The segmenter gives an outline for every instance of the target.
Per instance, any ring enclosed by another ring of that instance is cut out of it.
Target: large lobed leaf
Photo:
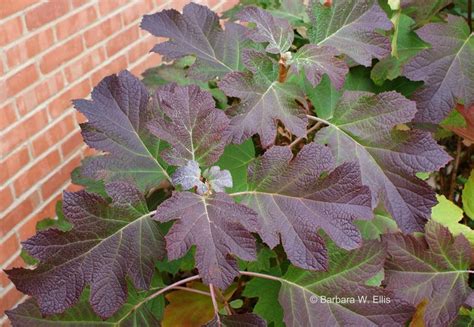
[[[107,152],[105,155],[87,158],[83,163],[81,170],[82,175],[92,179],[102,179],[108,181],[133,179],[140,189],[148,189],[158,184],[169,175],[157,159],[161,142],[149,132],[146,125],[157,113],[149,103],[149,95],[145,86],[135,77],[127,71],[123,71],[117,75],[112,75],[105,78],[92,90],[92,100],[75,100],[74,104],[77,109],[88,118],[88,122],[81,125],[83,139],[90,147]]]
[[[454,108],[457,99],[464,102],[465,107],[469,107],[474,104],[474,38],[463,18],[456,16],[448,15],[447,22],[428,24],[417,30],[418,36],[424,41],[431,44],[431,48],[422,51],[404,66],[404,76],[416,81],[424,81],[425,85],[412,96],[417,103],[418,112],[414,119],[419,122],[438,123]]]
[[[208,166],[215,162],[223,152],[228,139],[227,132],[229,120],[223,111],[215,108],[215,103],[210,93],[202,90],[197,85],[181,86],[173,83],[159,88],[155,94],[156,101],[162,114],[148,124],[150,131],[160,139],[165,141],[172,146],[161,153],[162,158],[169,164],[177,166],[183,166],[190,160],[195,161],[204,166]]]
[[[278,299],[284,313],[283,319],[287,326],[333,327],[338,326],[403,326],[413,314],[414,308],[406,302],[395,297],[392,292],[379,287],[367,286],[367,281],[378,273],[382,268],[386,253],[385,248],[380,242],[370,241],[360,248],[349,252],[334,248],[330,252],[329,270],[325,272],[310,272],[291,267],[283,277],[271,277],[281,283]],[[269,292],[273,292],[275,282],[261,285],[259,296]],[[267,302],[267,305],[275,306],[274,302]],[[337,303],[337,298],[346,300]],[[273,310],[270,306],[266,310]]]
[[[12,310],[6,312],[13,326],[18,327],[26,326],[39,327],[65,326],[84,327],[99,327],[103,326],[116,327],[152,327],[159,326],[164,305],[164,300],[162,296],[152,299],[146,299],[147,293],[139,293],[129,287],[129,295],[127,301],[116,314],[106,320],[102,319],[95,314],[88,302],[88,289],[83,294],[79,302],[73,307],[60,314],[44,317],[33,299],[29,299]]]
[[[387,289],[391,290],[398,296],[415,305],[426,299],[428,303],[424,315],[424,321],[427,327],[442,326],[448,326],[457,316],[460,307],[467,298],[471,291],[468,285],[468,271],[471,261],[471,248],[468,241],[462,235],[454,237],[449,233],[448,229],[435,222],[431,221],[426,224],[424,237],[416,237],[411,235],[395,234],[388,234],[383,236],[383,240],[387,247],[388,257],[385,264],[385,272]]]
[[[229,96],[240,98],[240,102],[226,111],[231,117],[230,125],[232,142],[241,143],[254,134],[259,134],[263,146],[267,147],[273,144],[277,130],[277,120],[281,121],[290,132],[299,137],[306,135],[307,119],[305,115],[305,107],[306,101],[302,92],[298,85],[288,81],[282,84],[278,80],[278,65],[274,60],[263,53],[247,49],[243,53],[243,60],[250,72],[235,72],[227,74],[219,83],[219,87]]]
[[[124,182],[115,182],[106,185],[108,194],[112,199],[111,203],[100,196],[82,191],[74,193],[65,192],[63,207],[65,215],[74,228],[67,233],[53,228],[41,231],[23,243],[23,247],[28,253],[41,262],[35,270],[15,268],[6,272],[19,290],[36,298],[42,313],[46,315],[60,313],[77,302],[86,285],[90,285],[90,303],[94,311],[102,318],[107,318],[113,315],[127,299],[127,289],[126,276],[130,277],[135,287],[148,290],[153,273],[155,261],[163,258],[165,251],[165,242],[156,222],[151,219],[144,198],[136,188]]]
[[[356,163],[347,163],[335,168],[329,148],[313,143],[304,147],[294,159],[290,148],[275,146],[266,151],[264,155],[250,164],[248,175],[249,190],[235,194],[243,196],[241,202],[257,212],[260,224],[259,235],[272,248],[281,242],[290,261],[298,267],[315,270],[327,269],[327,251],[323,240],[317,233],[319,229],[324,230],[341,248],[352,249],[361,245],[361,236],[353,221],[357,219],[369,219],[373,217],[370,205],[370,192],[366,186],[362,186],[359,170]],[[321,175],[329,172],[328,176],[321,179]]]
[[[175,192],[171,198],[163,202],[157,209],[154,219],[163,222],[177,220],[166,236],[166,246],[169,260],[177,259],[185,255],[192,245],[196,245],[195,259],[197,268],[204,282],[208,284],[212,284],[223,289],[227,288],[238,274],[237,261],[230,255],[236,255],[245,260],[254,260],[256,255],[255,240],[250,233],[257,230],[257,223],[256,214],[250,209],[240,204],[235,203],[226,193],[218,193],[208,196],[203,196],[189,192]]]
[[[388,30],[392,28],[392,24],[378,4],[376,0],[333,0],[331,6],[325,6],[318,0],[312,0],[310,6],[310,18],[312,22],[309,32],[309,38],[311,42],[320,45],[335,47],[340,52],[346,54],[361,65],[370,66],[372,58],[380,59],[390,54],[390,40],[385,36],[376,32],[377,29],[384,30]]]
[[[152,51],[159,53],[164,56],[166,60],[172,60],[188,55],[194,55],[198,58],[192,68],[193,74],[203,79],[210,79],[222,76],[226,73],[239,70],[240,66],[240,53],[245,30],[243,26],[230,22],[226,23],[224,31],[220,26],[219,17],[208,8],[191,2],[185,6],[182,14],[173,9],[163,11],[150,15],[145,15],[141,23],[141,27],[156,36],[169,38],[171,40],[155,45]]]
[[[244,22],[254,23],[256,27],[248,28],[245,35],[255,42],[263,42],[268,43],[265,51],[276,54],[282,54],[289,50],[293,42],[294,36],[293,28],[292,27],[287,20],[280,18],[273,17],[270,13],[260,8],[251,6],[245,8],[237,14],[237,18]]]
[[[400,0],[400,7],[410,15],[416,21],[418,26],[425,23],[430,21],[433,16],[444,7],[450,4],[453,0]]]
[[[327,121],[328,126],[315,136],[315,141],[329,145],[338,163],[357,160],[360,166],[363,184],[369,186],[372,194],[372,205],[374,209],[380,202],[396,221],[403,232],[422,231],[424,225],[430,214],[431,209],[436,203],[434,191],[426,183],[415,176],[416,172],[425,172],[437,170],[446,164],[451,158],[432,138],[429,133],[417,130],[403,131],[394,129],[395,125],[409,122],[415,114],[416,110],[415,104],[396,92],[385,92],[375,95],[371,93],[350,91],[344,93],[335,108],[332,118]]]
[[[292,57],[290,61],[290,69],[295,72],[303,71],[313,87],[319,84],[324,74],[327,74],[332,83],[337,89],[341,89],[344,85],[345,77],[349,70],[347,64],[341,59],[336,57],[340,52],[331,46],[320,46],[309,44],[300,48]]]

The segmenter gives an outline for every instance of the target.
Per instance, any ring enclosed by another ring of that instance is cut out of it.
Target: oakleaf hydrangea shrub
[[[171,9],[144,16],[140,27],[158,38],[152,50],[169,63],[147,71],[143,81],[126,71],[106,77],[93,89],[90,99],[74,100],[74,107],[89,120],[81,125],[84,142],[98,154],[85,158],[71,176],[84,190],[64,193],[57,219],[22,244],[34,266],[6,271],[18,289],[32,297],[6,313],[14,326],[200,326],[404,326],[411,322],[431,326],[460,326],[474,318],[469,308],[474,304],[469,278],[474,237],[466,220],[474,186],[466,185],[464,224],[447,220],[451,211],[435,216],[433,208],[440,201],[436,177],[445,172],[453,156],[445,139],[453,136],[445,119],[457,113],[453,108],[462,106],[466,117],[474,111],[474,38],[463,5],[449,5],[450,1],[437,1],[313,0],[307,5],[298,0],[246,0],[220,17],[205,6],[189,2],[181,12]]]

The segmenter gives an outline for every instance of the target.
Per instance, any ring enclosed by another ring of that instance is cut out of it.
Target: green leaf
[[[67,231],[71,229],[72,228],[72,224],[67,221],[62,210],[62,200],[58,200],[55,207],[56,215],[56,219],[48,218],[39,221],[36,225],[36,230],[39,231],[44,230],[50,228],[54,228],[58,229],[62,231]]]
[[[93,327],[97,326],[124,327],[148,327],[159,326],[165,304],[162,295],[147,301],[147,296],[153,292],[138,292],[129,284],[128,288],[129,292],[127,301],[116,314],[106,320],[102,320],[93,310],[88,302],[89,294],[89,290],[85,290],[77,304],[73,307],[60,314],[48,316],[43,316],[40,311],[36,303],[33,299],[29,299],[13,310],[6,312],[10,320],[14,326],[26,326],[43,327],[62,326]]]
[[[257,260],[248,262],[239,259],[239,265],[241,270],[245,270],[258,272],[265,271],[270,271],[271,267],[271,259],[278,258],[275,252],[267,247],[262,246],[257,255]]]
[[[328,119],[332,117],[335,107],[338,102],[341,95],[342,95],[342,91],[338,91],[332,84],[328,76],[326,74],[317,86],[313,87],[309,81],[304,77],[301,78],[304,84],[305,92],[309,98],[314,107],[314,109],[319,118]]]
[[[143,77],[142,82],[149,88],[153,90],[157,87],[163,85],[173,82],[182,85],[196,84],[200,86],[207,86],[207,83],[201,81],[195,80],[188,78],[188,69],[195,61],[195,57],[191,56],[186,56],[176,60],[171,64],[162,64],[156,67],[148,69],[142,74]]]
[[[188,251],[186,255],[178,259],[169,261],[170,260],[166,259],[156,262],[155,267],[161,272],[166,272],[170,273],[174,275],[179,271],[188,271],[193,269],[195,265],[194,257],[195,247]]]
[[[255,150],[254,145],[251,139],[250,139],[240,144],[232,144],[226,146],[224,152],[215,164],[221,168],[230,171],[233,182],[233,187],[229,189],[229,193],[243,191],[247,189],[247,172],[248,164],[254,160],[255,156]]]
[[[469,178],[464,187],[462,194],[463,207],[466,214],[472,219],[474,219],[474,170],[472,170]]]
[[[384,58],[375,64],[371,72],[371,79],[378,85],[382,85],[385,80],[392,80],[400,76],[402,71],[403,65],[411,58],[417,54],[421,50],[429,48],[429,45],[421,40],[416,33],[411,30],[411,26],[414,22],[411,18],[403,14],[400,14],[398,23],[395,27],[399,30],[392,36],[392,44],[396,42],[397,50],[397,56],[392,55]]]
[[[474,245],[474,230],[460,222],[463,217],[463,210],[451,201],[447,199],[444,195],[437,195],[438,204],[432,208],[432,220],[437,222],[448,228],[451,233],[455,236],[462,234],[469,240],[472,245]]]
[[[356,225],[357,225],[364,239],[369,240],[380,239],[380,236],[385,233],[390,233],[398,231],[397,223],[391,218],[389,214],[380,210],[376,210],[374,217],[372,220],[365,221],[365,220],[356,221]]]
[[[269,324],[273,324],[274,327],[284,327],[283,318],[283,310],[278,300],[278,296],[281,285],[278,281],[258,278],[252,278],[246,285],[242,295],[249,298],[258,298],[258,300],[254,307],[253,312],[264,318]]]
[[[105,184],[103,180],[97,180],[89,177],[84,174],[83,175],[82,166],[79,166],[72,171],[71,176],[72,183],[77,185],[84,186],[85,190],[90,193],[94,193],[102,196],[107,198],[107,194],[105,190]],[[82,160],[81,164],[87,163],[91,157],[87,157]]]

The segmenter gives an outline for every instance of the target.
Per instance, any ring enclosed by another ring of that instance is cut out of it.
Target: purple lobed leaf
[[[247,28],[246,35],[248,37],[253,41],[258,43],[267,42],[268,44],[266,48],[267,52],[276,54],[280,53],[284,53],[291,47],[294,37],[293,29],[286,19],[277,18],[268,12],[260,8],[252,6],[248,6],[239,12],[236,17],[244,22],[249,22],[255,24],[255,27]]]
[[[442,326],[449,326],[457,316],[460,308],[471,292],[468,281],[472,250],[469,243],[462,234],[454,238],[446,228],[432,220],[426,224],[424,238],[411,235],[395,234],[382,235],[382,239],[387,246],[388,258],[385,263],[386,287],[397,295],[412,304],[417,305],[424,300],[428,301],[424,314],[424,321],[427,327]]]
[[[148,290],[153,273],[155,261],[164,258],[164,240],[156,222],[151,220],[144,198],[134,186],[123,182],[107,183],[107,191],[112,199],[112,203],[97,195],[81,191],[74,193],[65,192],[63,196],[63,208],[65,216],[73,225],[73,229],[67,232],[51,229],[41,231],[23,243],[24,250],[41,262],[35,270],[15,268],[6,272],[19,290],[36,298],[42,313],[46,315],[60,313],[77,302],[86,285],[90,285],[90,303],[94,311],[102,318],[107,318],[113,315],[127,299],[127,289],[126,276],[130,277],[135,287]]]
[[[323,46],[330,46],[335,48],[340,52],[346,54],[360,64],[370,67],[372,58],[380,59],[385,57],[390,54],[391,48],[389,38],[378,33],[376,29],[385,30],[391,30],[392,24],[378,4],[376,0],[333,0],[331,6],[325,6],[318,0],[312,0],[310,6],[310,17],[312,21],[312,25],[309,31],[309,37],[311,42]]]
[[[334,48],[327,46],[319,46],[311,44],[307,44],[300,48],[293,56],[290,62],[290,69],[295,72],[304,71],[306,77],[314,87],[321,81],[324,74],[327,74],[332,83],[337,89],[341,89],[344,85],[345,77],[349,71],[347,64],[343,60],[336,57],[340,52]]]
[[[283,279],[278,299],[283,308],[284,314],[284,321],[287,326],[331,327],[338,326],[366,326],[370,327],[385,326],[403,326],[413,314],[414,308],[406,302],[394,296],[392,292],[379,287],[367,286],[366,281],[381,271],[385,257],[385,247],[380,242],[368,241],[361,248],[348,252],[332,248],[328,272],[310,272],[290,267]],[[346,303],[332,303],[327,301],[337,299],[346,299]]]
[[[188,55],[195,55],[197,59],[196,63],[192,68],[196,76],[206,80],[221,76],[229,72],[240,70],[240,49],[244,42],[244,27],[234,23],[229,22],[225,24],[225,31],[221,28],[218,16],[207,7],[192,2],[183,7],[183,15],[174,9],[162,11],[151,15],[145,15],[141,23],[141,27],[156,36],[169,38],[171,40],[155,45],[152,50],[164,56],[165,60],[173,60]]]
[[[353,221],[357,219],[369,219],[373,217],[370,202],[370,193],[368,187],[362,185],[359,169],[355,163],[346,163],[334,169],[334,161],[329,149],[314,143],[304,146],[294,159],[290,148],[275,146],[266,151],[264,155],[250,164],[248,176],[249,190],[241,193],[243,203],[257,212],[260,225],[258,232],[264,241],[273,249],[281,241],[284,249],[291,263],[301,268],[315,270],[327,269],[327,252],[323,239],[316,233],[320,229],[330,236],[338,246],[347,249],[354,249],[362,244],[361,236]],[[321,174],[329,172],[327,177],[321,179]]]
[[[230,125],[232,142],[241,143],[254,134],[259,134],[263,147],[273,145],[277,130],[277,120],[281,121],[290,132],[299,137],[306,135],[307,120],[304,95],[298,85],[290,82],[281,83],[276,80],[278,73],[275,62],[264,54],[253,50],[244,51],[244,61],[251,72],[235,72],[227,74],[218,84],[220,89],[228,96],[240,98],[240,103],[230,108],[225,112],[231,117]]]
[[[188,192],[175,192],[171,198],[163,202],[157,209],[154,219],[162,222],[177,220],[166,236],[166,246],[169,260],[175,260],[185,255],[192,245],[196,245],[195,259],[197,268],[204,282],[208,284],[212,284],[222,289],[226,289],[238,274],[236,259],[231,255],[235,255],[245,260],[254,260],[256,256],[255,241],[251,234],[258,226],[255,212],[243,205],[235,203],[226,193],[216,193],[206,197]]]
[[[197,85],[181,86],[174,84],[169,84],[158,89],[155,95],[158,105],[162,113],[161,117],[156,118],[148,124],[148,128],[154,135],[170,144],[170,148],[165,149],[161,154],[162,158],[169,164],[177,166],[183,166],[191,160],[205,166],[212,164],[221,156],[228,141],[228,130],[229,120],[223,111],[215,108],[215,103],[210,93],[202,90]]]
[[[395,125],[409,122],[415,114],[416,110],[415,103],[395,92],[384,92],[377,95],[365,92],[345,92],[336,107],[332,118],[326,122],[329,126],[316,135],[315,141],[329,145],[338,163],[342,163],[356,159],[360,166],[363,184],[369,186],[372,194],[372,208],[381,203],[397,222],[403,232],[421,231],[431,212],[431,207],[436,204],[435,194],[429,185],[415,176],[416,172],[437,170],[446,164],[451,158],[436,142],[429,133],[418,130],[402,131],[394,130]]]
[[[167,173],[157,160],[160,141],[151,135],[146,126],[147,122],[156,114],[152,106],[149,106],[149,94],[144,85],[135,77],[127,71],[123,71],[117,75],[112,75],[105,78],[92,90],[92,100],[74,100],[75,108],[88,118],[88,123],[81,124],[83,140],[91,147],[106,152],[104,156],[98,156],[89,158],[83,162],[82,173],[89,178],[102,179],[106,181],[127,180],[133,179],[140,189],[148,189],[158,184],[167,177]]]
[[[439,123],[455,106],[456,100],[463,101],[466,108],[474,104],[474,47],[474,38],[463,18],[458,16],[448,15],[447,23],[434,23],[426,25],[415,31],[422,40],[431,44],[431,48],[422,51],[404,66],[404,76],[416,81],[424,81],[425,85],[414,93],[413,98],[417,103],[418,112],[414,120],[418,122]]]

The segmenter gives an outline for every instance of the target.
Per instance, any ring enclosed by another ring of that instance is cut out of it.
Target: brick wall
[[[98,1],[80,0],[56,0],[47,2],[30,0],[0,0],[0,261],[0,269],[24,265],[20,255],[20,242],[34,234],[36,222],[42,218],[54,216],[54,204],[60,197],[63,189],[70,188],[69,174],[79,163],[86,151],[79,132],[78,123],[84,119],[71,108],[71,99],[87,97],[92,89],[103,77],[126,68],[136,75],[160,62],[159,56],[148,52],[158,40],[139,28],[139,22],[143,14],[171,7],[179,9],[189,1],[143,0],[102,0]],[[12,285],[1,270],[0,275],[0,326],[7,326],[8,322],[3,313],[25,297]],[[230,7],[236,0],[203,0],[195,2],[206,4],[218,11]]]

